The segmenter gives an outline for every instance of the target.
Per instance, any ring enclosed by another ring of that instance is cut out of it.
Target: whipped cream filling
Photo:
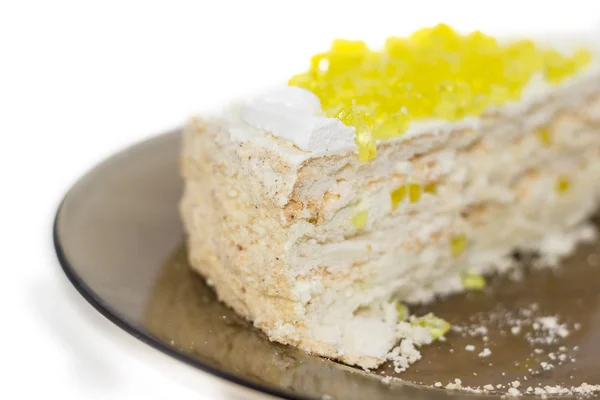
[[[349,151],[356,151],[355,128],[344,124],[339,120],[325,116],[318,97],[308,90],[284,85],[264,92],[252,98],[240,102],[231,109],[227,116],[232,140],[240,142],[253,141],[279,153],[284,159],[297,166],[306,160],[315,157],[345,153]],[[536,74],[523,90],[520,101],[506,103],[500,107],[489,108],[484,114],[500,109],[507,113],[519,113],[554,91],[574,85],[600,71],[600,65],[597,54],[598,46],[586,43],[591,50],[596,50],[592,62],[582,71],[575,76],[570,77],[557,85],[546,82],[541,73]],[[459,121],[453,122],[437,119],[422,119],[410,121],[408,130],[402,135],[389,141],[402,141],[426,132],[438,132],[463,128],[471,128],[476,129],[480,122],[480,118],[471,116]],[[570,47],[561,42],[561,51],[568,52]],[[571,42],[571,50],[580,43]]]

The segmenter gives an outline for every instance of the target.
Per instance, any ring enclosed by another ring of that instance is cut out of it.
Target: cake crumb
[[[534,394],[543,396],[544,398],[546,394],[546,391],[543,389],[539,387],[536,387],[534,390]]]
[[[439,382],[435,382],[434,385],[434,386],[440,388],[438,387],[442,387],[442,383],[438,381]]]
[[[534,329],[542,329],[548,333],[548,337],[546,341],[548,344],[552,343],[556,340],[556,336],[562,338],[566,338],[570,333],[564,324],[559,324],[557,317],[553,316],[549,316],[545,317],[541,317],[537,318],[534,324]],[[539,328],[535,328],[536,323],[539,325]]]
[[[486,327],[482,325],[482,326],[477,327],[473,332],[474,332],[474,335],[480,334],[481,335],[487,335],[488,331],[487,327]]]
[[[520,387],[521,384],[520,381],[516,380],[511,383],[511,384],[513,388],[517,388]]]
[[[453,383],[448,383],[445,388],[448,389],[454,390],[455,389],[461,389],[462,387],[462,382],[459,378],[455,379]]]
[[[515,397],[520,395],[521,394],[519,390],[513,387],[509,388],[507,393],[511,396],[515,396]]]
[[[541,362],[540,364],[542,368],[546,371],[548,371],[554,368],[554,365],[546,362]]]
[[[493,385],[489,384],[486,384],[483,388],[488,391],[493,391],[494,389]]]
[[[471,352],[473,352],[475,350],[475,346],[470,344],[466,346],[465,345],[465,350]]]
[[[589,395],[594,394],[600,392],[600,385],[590,385],[584,382],[579,387],[573,388],[573,392],[577,394]]]
[[[410,338],[406,338],[401,341],[399,346],[397,346],[388,353],[387,358],[392,361],[394,368],[394,372],[399,373],[404,372],[409,366],[417,361],[421,358],[421,354],[415,346],[414,341]]]
[[[493,353],[488,349],[490,348],[485,348],[477,355],[480,357],[487,357],[491,355]]]
[[[558,394],[561,392],[561,388],[558,386],[545,386],[544,388],[547,394]]]

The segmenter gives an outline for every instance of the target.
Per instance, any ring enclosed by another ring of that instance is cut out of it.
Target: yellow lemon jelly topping
[[[359,158],[364,162],[376,157],[376,140],[385,140],[398,137],[406,131],[411,120],[433,118],[455,121],[465,117],[479,115],[489,106],[497,106],[520,99],[521,92],[534,74],[541,73],[546,82],[555,84],[576,73],[592,59],[588,50],[580,49],[569,55],[563,55],[554,50],[538,48],[531,40],[520,40],[501,44],[494,38],[477,31],[466,35],[457,33],[447,25],[441,24],[431,28],[421,29],[407,38],[391,37],[385,43],[384,49],[380,51],[370,50],[363,41],[334,40],[328,52],[312,56],[309,70],[290,79],[289,85],[304,88],[318,96],[324,111],[328,116],[337,118],[346,125],[355,127]]]

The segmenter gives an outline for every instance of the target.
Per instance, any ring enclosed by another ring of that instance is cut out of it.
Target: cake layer
[[[186,186],[180,209],[188,237],[189,262],[213,284],[220,298],[263,330],[272,340],[292,344],[309,352],[370,368],[380,364],[400,338],[396,302],[419,303],[462,290],[464,274],[503,272],[516,267],[509,256],[516,250],[538,252],[549,264],[569,253],[578,241],[590,237],[584,223],[597,207],[600,194],[600,70],[594,61],[588,69],[558,85],[533,91],[526,99],[486,110],[478,117],[455,121],[420,121],[398,138],[377,143],[377,156],[365,164],[357,156],[353,128],[319,114],[312,95],[299,89],[275,91],[259,102],[237,104],[221,117],[191,120],[184,133],[182,168]],[[305,150],[289,138],[309,132]]]

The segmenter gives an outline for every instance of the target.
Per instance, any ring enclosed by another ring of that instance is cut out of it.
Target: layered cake
[[[214,115],[191,118],[184,131],[181,163],[185,186],[181,207],[191,265],[213,286],[221,300],[250,320],[272,340],[293,345],[308,352],[366,368],[375,367],[393,356],[403,368],[418,358],[418,346],[444,336],[449,324],[433,315],[410,316],[409,307],[464,290],[482,289],[488,275],[522,268],[513,259],[514,252],[536,253],[544,265],[554,265],[592,234],[586,223],[600,199],[600,71],[595,44],[582,38],[554,40],[498,39],[479,32],[459,33],[444,24],[418,31],[408,37],[390,37],[380,49],[371,49],[363,41],[335,40],[329,49],[312,57],[307,71],[291,77],[288,84],[235,102]]]

